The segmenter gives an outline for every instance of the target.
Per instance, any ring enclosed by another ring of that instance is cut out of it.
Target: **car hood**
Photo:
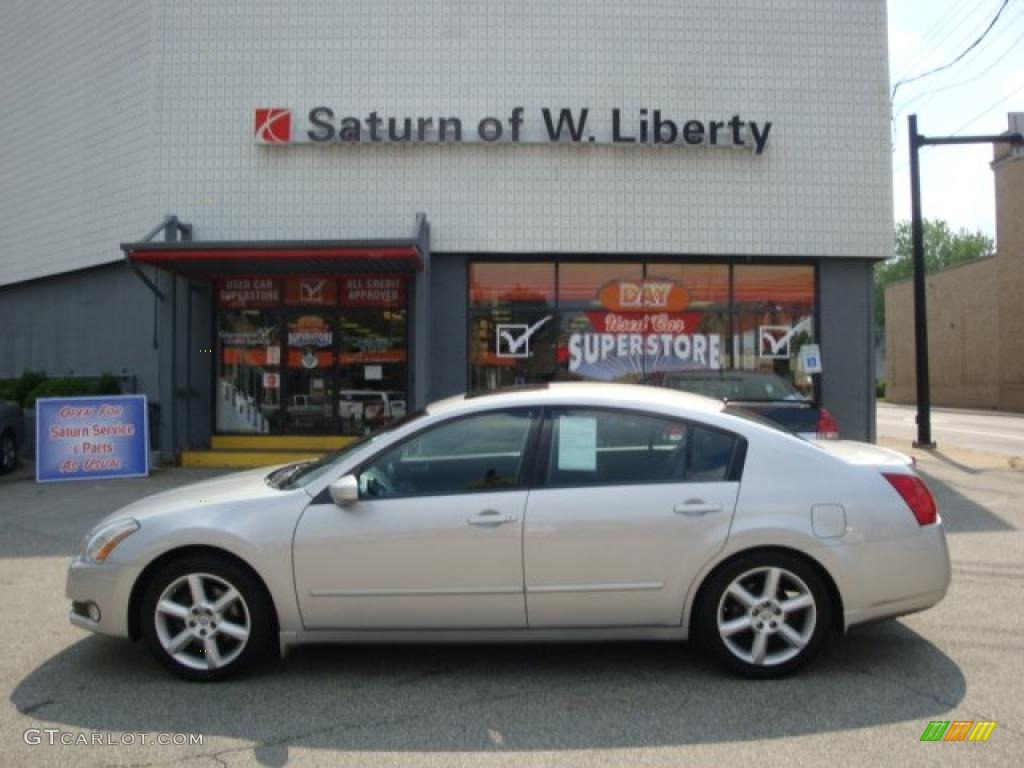
[[[811,442],[817,447],[849,464],[867,466],[913,466],[914,460],[909,456],[894,450],[867,443],[847,440],[812,440]]]
[[[188,508],[194,508],[201,504],[219,504],[242,500],[252,500],[274,496],[281,497],[290,493],[305,493],[300,489],[296,491],[282,491],[269,486],[264,478],[283,464],[228,474],[148,496],[121,508],[107,517],[103,522],[117,518],[132,517],[140,520],[162,514]]]

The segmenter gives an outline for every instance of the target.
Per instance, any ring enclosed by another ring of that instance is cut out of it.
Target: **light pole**
[[[916,113],[908,116],[911,188],[911,198],[915,342],[917,406],[917,440],[913,443],[916,447],[935,448],[931,433],[931,413],[927,325],[925,266],[920,191],[919,160],[918,156],[920,147],[931,145],[997,143],[1024,144],[1024,136],[1020,133],[1009,133],[998,135],[927,137],[918,133]]]

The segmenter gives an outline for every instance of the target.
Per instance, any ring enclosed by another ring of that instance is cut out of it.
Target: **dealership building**
[[[533,0],[512,3],[418,0],[238,4],[213,0],[102,1],[81,10],[20,1],[4,11],[0,118],[0,378],[31,368],[53,376],[115,374],[150,399],[154,438],[165,460],[244,445],[316,447],[328,436],[351,436],[450,394],[561,379],[669,382],[698,370],[770,371],[784,375],[831,410],[844,437],[874,439],[872,265],[892,252],[891,152],[885,0],[805,0],[712,2]],[[821,371],[803,365],[815,344],[820,351]]]

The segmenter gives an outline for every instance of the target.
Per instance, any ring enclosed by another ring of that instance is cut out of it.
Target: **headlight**
[[[83,553],[84,560],[93,563],[103,563],[119,543],[139,529],[139,524],[136,520],[129,518],[112,522],[91,533],[87,538]]]

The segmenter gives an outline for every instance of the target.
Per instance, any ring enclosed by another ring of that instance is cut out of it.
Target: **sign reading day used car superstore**
[[[304,112],[285,107],[255,108],[253,137],[258,144],[273,145],[308,144],[510,144],[590,144],[624,146],[670,146],[675,147],[720,146],[751,150],[757,155],[763,154],[773,122],[746,119],[739,114],[693,117],[657,108],[622,109],[617,107],[601,113],[588,107],[545,107],[529,111],[518,105],[505,114],[463,118],[457,115],[429,115],[395,116],[376,111],[352,116],[321,104]]]

